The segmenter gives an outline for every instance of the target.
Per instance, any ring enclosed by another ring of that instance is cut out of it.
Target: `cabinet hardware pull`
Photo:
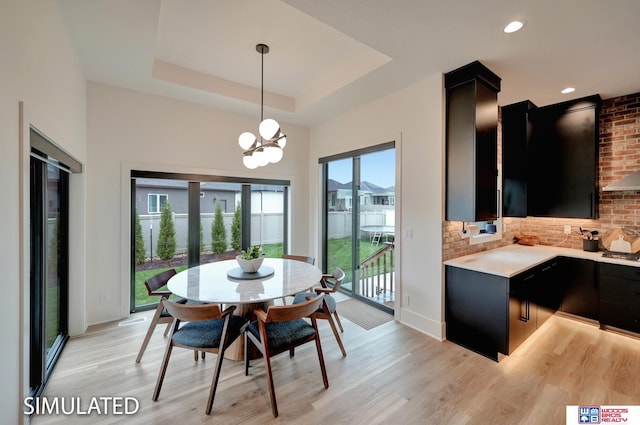
[[[524,282],[531,279],[535,277],[535,274],[531,274],[533,275],[530,275],[523,279],[523,283]]]
[[[551,269],[552,267],[553,266],[548,266],[546,267],[541,271],[545,272]]]

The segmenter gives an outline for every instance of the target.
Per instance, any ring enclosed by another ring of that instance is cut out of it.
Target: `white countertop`
[[[635,267],[640,267],[640,262],[602,257],[602,252],[589,252],[576,249],[555,247],[542,245],[528,246],[514,244],[508,246],[469,255],[445,261],[444,264],[451,266],[509,278],[554,258],[558,256],[570,257]]]

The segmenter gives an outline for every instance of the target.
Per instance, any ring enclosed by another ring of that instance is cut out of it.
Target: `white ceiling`
[[[640,91],[640,0],[408,0],[57,0],[71,40],[89,80],[249,114],[259,114],[261,57],[254,47],[258,42],[270,45],[270,52],[264,56],[265,115],[300,125],[311,125],[435,74],[445,73],[478,59],[503,79],[498,103],[504,105],[527,99],[540,106],[594,94],[607,98]],[[527,25],[518,33],[504,34],[501,29],[514,18],[526,19]],[[576,86],[574,94],[562,95],[559,91],[566,86]]]

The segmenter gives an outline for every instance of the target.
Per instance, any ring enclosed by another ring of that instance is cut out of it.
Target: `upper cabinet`
[[[596,218],[598,146],[598,118],[601,102],[599,95],[587,97],[539,108],[529,102],[522,102],[502,108],[504,185],[503,200],[505,216],[527,216],[577,218]]]
[[[497,130],[498,114],[497,95],[500,90],[500,78],[479,62],[474,62],[445,74],[446,102],[446,220],[471,222],[496,219],[498,214],[497,201]]]
[[[532,127],[530,113],[536,106],[528,100],[511,105],[501,107],[502,127],[502,179],[502,198],[503,216],[510,217],[527,217],[527,187],[528,183],[527,152]]]

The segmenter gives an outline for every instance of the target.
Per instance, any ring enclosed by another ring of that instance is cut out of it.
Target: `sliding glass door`
[[[155,307],[158,298],[148,295],[143,281],[169,268],[175,268],[178,272],[197,265],[233,258],[249,246],[260,245],[266,257],[280,257],[287,249],[287,212],[288,181],[232,178],[219,176],[187,175],[139,171],[133,171],[131,186],[132,221],[131,284],[131,312]]]
[[[381,145],[320,159],[323,165],[324,197],[324,235],[323,242],[324,262],[323,266],[326,272],[330,273],[338,266],[347,273],[342,287],[353,296],[374,303],[384,309],[392,309],[395,301],[394,260],[395,234],[395,143],[391,142]]]
[[[67,302],[68,288],[68,204],[69,178],[68,171],[58,165],[44,154],[34,150],[30,162],[30,239],[31,243],[30,268],[30,390],[32,395],[39,394],[43,389],[68,336],[68,306]]]

